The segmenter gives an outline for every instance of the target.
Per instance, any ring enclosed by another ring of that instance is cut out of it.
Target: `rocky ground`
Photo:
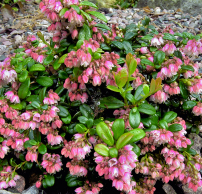
[[[159,8],[153,9],[147,8],[142,9],[134,8],[125,10],[111,9],[100,9],[100,12],[104,13],[108,20],[108,25],[117,24],[124,28],[128,24],[137,23],[146,16],[150,17],[153,25],[157,28],[164,28],[168,25],[171,25],[172,29],[176,32],[181,32],[185,31],[190,32],[194,34],[198,34],[202,33],[202,15],[196,14],[191,15],[186,13],[184,13],[180,10],[162,10]],[[52,35],[51,33],[48,33],[47,28],[50,24],[42,14],[39,14],[38,5],[33,3],[34,2],[30,1],[24,5],[24,11],[22,14],[22,10],[17,13],[15,13],[13,18],[5,19],[0,11],[0,62],[2,61],[20,45],[26,40],[26,36],[31,34],[36,35],[37,31],[41,31],[45,35],[45,39],[49,40]],[[157,189],[156,194],[194,194],[192,193],[201,194],[202,192],[202,188],[199,188],[197,192],[194,192],[187,187],[175,182],[175,183],[164,184],[159,184],[159,189],[161,186],[161,190]],[[19,188],[14,189],[10,189],[7,191],[0,190],[0,194],[9,194],[13,193],[32,194],[47,193],[37,189],[35,186],[29,185],[30,187],[25,186],[25,181],[22,177],[19,183]],[[202,138],[194,133],[189,136],[195,141],[195,148],[200,154],[202,145]],[[200,57],[195,61],[201,61],[202,57]],[[28,188],[25,190],[23,189]]]

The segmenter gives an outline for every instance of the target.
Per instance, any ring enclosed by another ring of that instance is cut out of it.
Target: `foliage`
[[[68,187],[76,187],[75,193],[98,193],[108,179],[112,181],[112,186],[119,190],[129,194],[138,193],[154,193],[156,180],[161,180],[166,183],[175,179],[185,184],[195,191],[202,185],[200,170],[202,166],[202,159],[191,146],[194,142],[187,137],[187,132],[199,133],[202,112],[200,95],[202,90],[202,80],[199,71],[199,64],[193,62],[193,58],[202,53],[202,41],[200,35],[195,36],[187,32],[175,33],[168,27],[161,32],[157,31],[154,26],[149,25],[151,19],[147,18],[137,25],[131,24],[124,29],[120,29],[114,25],[110,28],[106,25],[97,23],[93,20],[95,17],[107,23],[106,17],[95,10],[98,6],[86,0],[80,3],[76,0],[62,1],[43,1],[39,4],[40,10],[53,22],[48,28],[48,32],[53,32],[53,36],[49,42],[45,41],[43,34],[38,32],[39,40],[34,36],[28,36],[25,44],[18,49],[1,63],[0,92],[1,96],[0,105],[0,149],[1,167],[0,189],[15,186],[18,178],[18,169],[26,170],[33,168],[41,172],[35,186],[47,188],[53,186],[58,177],[65,180]],[[136,174],[142,174],[138,178]]]

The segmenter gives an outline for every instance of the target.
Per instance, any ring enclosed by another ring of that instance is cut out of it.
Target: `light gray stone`
[[[192,189],[188,188],[188,185],[184,185],[186,186],[182,186],[183,191],[184,189],[184,194],[202,194],[202,187],[199,187],[195,193]]]
[[[33,186],[32,186],[22,192],[22,194],[39,194],[39,190],[37,189],[35,185]]]
[[[0,194],[20,194],[18,193],[14,193],[4,190],[0,190]]]
[[[199,155],[200,153],[200,151],[202,147],[202,138],[198,135],[194,133],[191,133],[191,135],[190,133],[188,137],[194,141],[194,144],[191,148],[195,150]]]
[[[177,194],[171,185],[167,184],[164,184],[163,186],[163,190],[164,190],[166,194]]]

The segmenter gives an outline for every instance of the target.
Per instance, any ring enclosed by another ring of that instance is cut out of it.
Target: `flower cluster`
[[[82,193],[91,194],[98,194],[100,190],[101,187],[102,189],[103,185],[104,184],[99,183],[95,184],[97,183],[91,183],[87,180],[86,182],[85,180],[85,183],[83,187],[79,187],[76,189],[75,190],[76,193],[79,194],[84,194]]]
[[[52,155],[47,153],[43,155],[43,160],[41,164],[42,167],[45,168],[48,173],[53,174],[60,171],[61,170],[62,162],[61,163],[60,155],[56,154],[52,154]]]
[[[119,150],[119,155],[118,159],[114,158],[104,157],[95,152],[95,162],[97,163],[96,170],[100,176],[104,175],[104,178],[112,180],[112,186],[114,186],[117,190],[124,191],[128,193],[133,193],[133,190],[136,184],[136,182],[131,180],[131,173],[132,171],[136,166],[135,162],[137,162],[137,158],[136,154],[132,151],[132,146],[128,145],[123,148]]]

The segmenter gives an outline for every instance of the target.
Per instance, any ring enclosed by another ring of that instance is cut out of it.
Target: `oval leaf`
[[[45,67],[41,64],[35,64],[31,66],[29,70],[30,72],[37,71],[45,71]]]
[[[100,122],[96,127],[96,131],[98,135],[104,142],[110,146],[113,146],[114,144],[114,140],[111,132],[107,125],[103,122]]]
[[[53,85],[53,80],[49,77],[45,76],[41,76],[37,78],[36,81],[37,83],[45,87],[49,87]]]
[[[138,108],[138,111],[145,114],[152,115],[156,114],[156,110],[155,109],[152,105],[148,104],[143,104],[145,103],[141,104]]]
[[[138,112],[137,107],[135,107],[132,109],[131,110],[129,114],[129,121],[130,125],[132,128],[136,128],[139,127],[141,118],[140,115],[139,110]]]
[[[109,155],[109,148],[106,146],[102,144],[97,144],[94,148],[95,151],[99,154],[103,156],[108,157]]]
[[[131,133],[125,133],[123,134],[119,137],[119,138],[116,143],[116,148],[119,149],[123,148],[133,137],[135,135]]]
[[[181,124],[173,124],[169,126],[168,129],[169,131],[173,132],[177,132],[182,130],[183,128]]]
[[[116,119],[113,123],[112,128],[114,139],[117,140],[124,132],[125,127],[125,123],[123,119]]]

